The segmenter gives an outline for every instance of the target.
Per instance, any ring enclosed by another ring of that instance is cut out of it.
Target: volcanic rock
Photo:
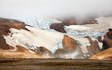
[[[108,49],[103,51],[98,53],[99,54],[92,55],[94,56],[90,57],[90,59],[94,59],[105,60],[112,60],[112,48],[110,48]]]
[[[70,37],[66,35],[64,35],[64,38],[62,42],[63,46],[64,49],[72,51],[75,50],[78,45],[77,41]]]
[[[104,35],[103,44],[103,50],[107,49],[111,47],[112,47],[112,29],[109,29],[107,33]]]
[[[89,37],[87,37],[90,43],[90,46],[87,46],[87,48],[89,56],[91,56],[99,52],[100,52],[99,44],[97,40],[93,40]]]
[[[67,32],[64,30],[64,25],[61,23],[54,23],[50,25],[50,29],[53,29],[60,32],[65,33]]]

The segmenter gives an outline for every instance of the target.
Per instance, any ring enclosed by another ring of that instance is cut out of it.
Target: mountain
[[[79,36],[77,36],[74,32],[74,35],[67,33],[69,32],[65,33],[59,32],[51,29],[43,29],[29,25],[25,22],[26,23],[17,20],[5,18],[0,18],[0,58],[63,58],[70,59],[68,58],[77,59],[86,59],[100,52],[102,52],[101,51],[103,47],[103,43],[101,42],[97,39],[91,36],[89,36],[89,32],[99,32],[100,34],[100,30],[99,29],[101,24],[96,24],[78,25],[73,25],[65,26],[69,29],[79,32]],[[86,34],[86,38],[84,34],[84,36],[80,36],[80,31]],[[92,25],[93,26],[97,29],[96,30],[92,29]],[[88,32],[88,35],[85,33],[86,32]],[[102,32],[106,33],[105,31]],[[98,25],[99,27],[96,26]],[[105,26],[105,28],[104,31],[106,28]],[[49,27],[50,28],[50,24]],[[102,27],[101,29],[103,29]],[[99,36],[98,34],[97,36]],[[71,27],[72,26],[74,27]],[[65,29],[66,31],[66,28]]]

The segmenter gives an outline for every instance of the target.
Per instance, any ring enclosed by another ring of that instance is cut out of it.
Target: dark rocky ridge
[[[103,50],[107,49],[112,47],[112,30],[111,27],[105,35],[103,41]]]
[[[75,25],[80,25],[93,24],[98,24],[97,20],[96,20],[92,18],[92,19],[83,20],[81,23],[80,20],[72,19],[66,19],[62,20],[61,19],[62,23],[54,23],[50,25],[50,29],[53,29],[60,32],[65,33],[67,32],[64,30],[64,26]]]

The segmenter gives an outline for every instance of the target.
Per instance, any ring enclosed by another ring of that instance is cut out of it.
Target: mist
[[[112,0],[0,0],[0,17],[10,16],[15,15],[19,17],[22,16],[26,17],[29,16],[44,17],[54,18],[67,17],[71,17],[84,18],[88,16],[108,16],[112,15]]]

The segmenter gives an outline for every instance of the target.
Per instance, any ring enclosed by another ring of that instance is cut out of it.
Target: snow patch
[[[16,51],[17,49],[16,45],[17,45],[13,40],[10,35],[8,36],[4,36],[3,34],[4,39],[5,39],[7,44],[10,46],[14,47],[14,49],[12,50],[9,51]]]
[[[29,30],[31,31],[28,31],[23,29],[17,30],[19,29],[10,28],[11,33],[7,36],[4,36],[5,39],[7,43],[8,44],[14,47],[17,45],[23,46],[23,47],[27,48],[34,49],[38,47],[42,46],[46,48],[52,52],[55,52],[56,49],[55,50],[51,50],[54,48],[57,48],[57,49],[63,47],[61,45],[56,46],[58,41],[60,45],[60,43],[62,42],[60,42],[63,38],[63,34],[62,34],[58,32],[51,32],[43,30],[37,28],[29,27],[31,26],[27,26],[25,27]]]
[[[78,31],[83,31],[91,29],[92,28],[81,25],[72,25],[68,26],[65,26],[65,29],[72,29]]]

